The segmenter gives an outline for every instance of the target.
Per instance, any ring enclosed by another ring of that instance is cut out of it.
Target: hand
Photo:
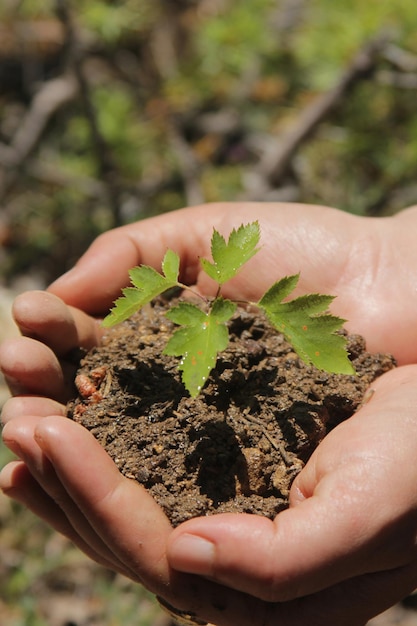
[[[415,461],[417,442],[417,366],[404,366],[388,373],[375,382],[373,397],[354,416],[331,431],[319,446],[293,484],[290,495],[290,508],[277,516],[274,521],[250,515],[221,515],[187,521],[172,532],[168,542],[168,561],[178,571],[193,573],[265,601],[269,614],[265,624],[328,626],[333,625],[360,626],[413,591],[417,586],[417,469]]]
[[[64,418],[65,408],[59,400],[64,401],[69,391],[65,373],[70,367],[70,361],[65,358],[66,353],[80,344],[93,346],[99,335],[97,323],[79,311],[73,310],[52,294],[33,292],[18,298],[15,305],[15,315],[23,331],[31,336],[3,343],[0,360],[7,377],[22,393],[6,402],[2,412],[3,440],[19,459],[8,464],[0,473],[0,488],[9,496],[22,503],[72,541],[93,560],[142,584],[169,604],[184,609],[187,614],[204,616],[206,620],[221,624],[219,615],[226,606],[228,618],[244,623],[246,599],[244,595],[172,570],[166,559],[166,543],[172,528],[163,511],[139,484],[122,476],[108,455],[89,432],[76,423]],[[263,603],[254,601],[254,614],[258,615]],[[42,337],[45,343],[34,340],[33,336]],[[24,395],[27,391],[40,395]]]
[[[379,530],[388,518],[401,537],[406,538],[394,505],[361,538],[353,557],[345,555],[347,538],[356,538],[355,522],[361,511],[359,494],[367,493],[364,485],[352,480],[352,493],[339,501],[341,513],[347,500],[355,505],[344,523],[337,524],[330,532],[334,540],[321,555],[323,541],[329,540],[327,527],[316,538],[298,581],[294,572],[304,560],[305,542],[296,544],[282,563],[294,585],[280,585],[278,580],[287,574],[280,568],[273,572],[268,559],[257,569],[251,559],[236,560],[236,551],[251,525],[251,542],[256,546],[255,537],[277,535],[274,524],[260,518],[237,516],[194,520],[188,523],[189,534],[211,539],[216,543],[214,565],[190,560],[176,541],[187,525],[171,532],[161,511],[152,505],[153,533],[146,530],[147,493],[120,476],[110,460],[90,434],[68,420],[43,417],[52,413],[63,415],[50,400],[14,398],[5,409],[4,418],[9,422],[4,432],[5,440],[24,460],[4,469],[0,485],[86,549],[94,545],[92,557],[140,581],[175,604],[218,624],[272,624],[279,618],[281,624],[316,623],[321,625],[333,623],[336,609],[338,624],[345,613],[349,626],[360,623],[407,593],[416,584],[409,566],[399,573],[397,560],[386,565],[388,583],[372,574],[367,588],[359,564],[380,536]],[[329,209],[291,205],[242,205],[236,219],[237,204],[182,211],[113,231],[99,238],[74,270],[50,288],[68,302],[96,313],[104,312],[125,283],[128,268],[142,262],[158,267],[167,246],[179,251],[186,268],[181,281],[195,284],[208,293],[211,287],[192,264],[197,247],[200,256],[209,255],[207,241],[213,225],[227,234],[233,226],[258,218],[262,226],[264,250],[251,261],[244,278],[240,274],[230,286],[228,296],[255,297],[281,275],[302,271],[301,290],[328,292],[339,296],[333,311],[349,318],[352,330],[364,333],[372,350],[392,351],[401,363],[416,361],[415,327],[405,327],[415,311],[415,254],[412,240],[417,214],[414,208],[393,219],[377,220],[358,218]],[[5,345],[0,356],[3,371],[21,390],[64,400],[67,392],[64,371],[68,364],[62,358],[68,349],[79,343],[92,344],[98,339],[96,322],[48,295],[39,316],[39,293],[18,299],[14,313],[24,333],[51,346],[52,350],[26,337]],[[343,474],[336,464],[340,442],[334,435],[324,441],[293,487],[291,508],[277,517],[276,526],[284,528],[289,515],[295,513],[301,538],[306,531],[308,507],[318,502],[317,517],[322,505],[339,511],[336,498],[325,497],[325,486]],[[414,368],[404,368],[385,376],[383,388],[396,403],[396,413],[404,416],[404,439],[409,445],[416,441],[408,402],[412,401],[409,376],[415,376]],[[176,584],[167,562],[159,559],[169,541],[168,557],[175,568],[226,579],[230,589],[193,579],[192,592],[184,595],[184,583]],[[112,513],[98,501],[95,481],[83,485],[91,458],[110,492],[104,498]],[[348,431],[342,433],[346,474],[360,465]],[[409,548],[414,529],[411,512],[416,503],[406,482],[402,519],[407,519]],[[128,527],[134,527],[133,543],[126,535],[126,521],[132,517],[132,500],[145,507]],[[372,602],[354,604],[359,587],[374,595]],[[71,463],[74,449],[86,451],[75,470]],[[377,503],[383,501],[381,482],[383,472],[377,472]],[[311,596],[298,597],[307,591],[310,577],[317,580]],[[379,412],[375,397],[369,405],[374,421]],[[270,600],[288,600],[285,604],[264,602],[263,589]],[[315,466],[323,471],[315,483],[311,475]],[[138,549],[138,538],[143,538],[150,551]],[[91,539],[91,532],[103,539],[99,545]],[[233,522],[235,543],[230,538],[230,518]],[[398,472],[400,454],[392,449]],[[402,391],[403,404],[397,404],[397,389]],[[264,582],[272,577],[278,582],[270,587]],[[366,459],[373,455],[371,440]],[[129,506],[118,506],[125,496]],[[366,506],[366,519],[374,514]],[[200,524],[197,534],[190,524]],[[111,494],[118,494],[116,508]],[[338,564],[332,575],[331,562]],[[163,568],[155,573],[155,562]],[[358,576],[347,583],[346,576]],[[406,379],[395,378],[399,371]],[[391,332],[398,325],[399,333]]]
[[[255,516],[222,515],[192,520],[172,531],[166,518],[150,496],[136,483],[123,477],[91,434],[78,425],[61,417],[56,405],[48,399],[13,398],[3,412],[5,442],[23,460],[8,464],[1,476],[1,485],[7,494],[21,501],[60,532],[67,536],[96,561],[141,583],[173,605],[219,626],[251,625],[316,626],[359,626],[413,590],[417,582],[416,542],[417,510],[415,451],[417,420],[417,367],[407,366],[389,373],[376,383],[374,397],[354,417],[330,433],[294,484],[291,494],[291,508],[278,516],[274,522]],[[194,572],[209,579],[201,579],[175,573],[182,570]],[[205,538],[202,553],[195,538]],[[38,415],[26,415],[28,407]],[[191,542],[191,551],[183,539]]]
[[[332,312],[349,320],[347,328],[364,336],[371,352],[388,352],[394,354],[400,364],[417,362],[417,326],[414,319],[417,306],[416,274],[417,252],[415,237],[417,222],[417,205],[391,218],[363,218],[325,207],[293,204],[229,203],[196,207],[167,214],[109,231],[98,238],[73,269],[48,288],[68,304],[94,315],[105,315],[128,280],[128,269],[143,262],[160,270],[161,260],[168,247],[174,249],[181,257],[182,283],[197,285],[201,292],[214,295],[216,287],[199,268],[197,256],[210,256],[210,240],[213,227],[225,235],[241,224],[258,219],[261,226],[261,250],[235,279],[224,286],[224,296],[232,298],[258,299],[274,281],[288,274],[301,273],[298,293],[317,291],[338,296],[332,306]]]

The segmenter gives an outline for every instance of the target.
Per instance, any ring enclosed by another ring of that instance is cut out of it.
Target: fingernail
[[[210,575],[212,571],[215,555],[215,545],[211,542],[199,536],[183,533],[171,544],[170,551],[170,563],[174,568],[185,572],[201,575]]]
[[[24,456],[23,450],[20,445],[13,436],[8,437],[9,428],[7,424],[5,424],[2,430],[2,440],[4,445],[14,454],[19,458],[23,460]]]

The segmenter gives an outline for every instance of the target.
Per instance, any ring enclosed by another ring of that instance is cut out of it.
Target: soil
[[[365,400],[371,382],[396,365],[391,355],[367,353],[363,337],[348,335],[348,352],[357,372],[357,376],[328,374],[302,362],[282,336],[257,312],[240,307],[229,325],[230,345],[219,357],[215,368],[198,398],[190,398],[182,385],[177,359],[161,354],[173,330],[172,323],[164,317],[166,302],[160,300],[143,309],[129,320],[107,332],[101,344],[82,357],[76,379],[78,395],[68,406],[68,416],[87,427],[105,448],[123,474],[143,484],[164,510],[174,526],[192,517],[224,512],[241,512],[259,514],[272,518],[287,506],[291,483],[325,435],[342,421],[350,417]]]

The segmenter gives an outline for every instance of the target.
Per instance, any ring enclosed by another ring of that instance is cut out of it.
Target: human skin
[[[141,583],[173,604],[220,626],[251,625],[316,626],[359,626],[412,591],[417,585],[417,468],[415,462],[417,443],[417,255],[415,241],[417,206],[390,218],[362,218],[324,207],[283,204],[219,204],[192,208],[117,229],[100,236],[72,271],[43,292],[25,293],[15,301],[14,316],[24,336],[4,343],[0,350],[0,365],[15,395],[3,408],[3,440],[21,459],[5,466],[0,476],[0,487],[70,538],[93,559]],[[336,295],[331,312],[349,320],[347,328],[364,336],[370,351],[391,352],[401,366],[374,382],[372,398],[351,418],[336,428],[323,441],[292,485],[289,509],[279,514],[274,521],[250,515],[221,515],[191,520],[173,530],[164,514],[140,485],[123,477],[93,436],[79,425],[62,418],[73,372],[68,353],[74,346],[90,347],[99,341],[101,329],[94,317],[104,315],[127,281],[127,270],[141,262],[158,268],[167,248],[173,248],[181,256],[182,281],[212,295],[215,285],[199,271],[196,256],[209,256],[210,233],[214,227],[226,236],[232,228],[255,219],[260,221],[263,248],[225,288],[225,297],[256,299],[280,276],[301,272],[297,293],[318,292]]]

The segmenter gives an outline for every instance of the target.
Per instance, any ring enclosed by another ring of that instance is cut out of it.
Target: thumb
[[[404,566],[415,558],[416,499],[415,484],[417,473],[413,468],[417,435],[416,418],[417,411],[416,366],[407,366],[390,372],[375,382],[373,399],[354,416],[335,429],[327,436],[293,485],[290,508],[277,515],[274,521],[259,516],[228,514],[190,520],[175,529],[169,540],[168,555],[170,564],[174,569],[203,576],[267,601],[286,601],[318,592],[338,583],[366,573],[385,571]]]
[[[173,532],[168,545],[168,558],[170,564],[175,570],[200,575],[268,602],[283,602],[317,592],[355,574],[353,567],[349,567],[339,559],[337,563],[334,555],[340,555],[341,546],[339,542],[341,535],[345,535],[343,543],[348,543],[347,538],[352,536],[351,531],[339,529],[335,531],[337,506],[333,513],[316,498],[312,498],[294,508],[283,512],[273,521],[260,516],[224,514],[205,519],[199,518],[186,522]]]

